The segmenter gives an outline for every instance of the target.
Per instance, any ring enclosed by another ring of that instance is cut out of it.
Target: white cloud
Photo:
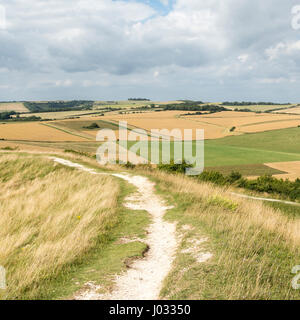
[[[242,63],[244,63],[248,60],[249,56],[248,54],[243,54],[239,56],[238,55],[238,60]]]
[[[296,55],[298,56],[300,52],[300,40],[298,41],[286,43],[281,42],[272,47],[268,48],[267,48],[265,52],[269,59],[271,60],[276,59],[282,56],[287,55]]]
[[[65,80],[58,80],[54,82],[56,83],[54,83],[56,87],[70,87],[72,85],[72,81],[69,79]]]
[[[65,94],[96,97],[111,94],[110,98],[147,95],[151,96],[175,98],[193,97],[197,99],[218,100],[238,94],[243,100],[245,94],[258,95],[257,86],[269,88],[280,81],[284,85],[291,82],[277,79],[293,79],[298,84],[298,73],[300,66],[300,34],[291,28],[289,18],[284,12],[290,12],[290,5],[280,0],[222,0],[177,0],[172,3],[172,9],[167,14],[161,15],[148,4],[135,1],[89,0],[13,0],[6,3],[7,30],[0,30],[0,81],[14,88],[14,93],[31,99],[44,98],[37,95],[49,95],[56,99]],[[160,0],[165,5],[169,5],[168,1]],[[3,100],[9,91],[2,93]],[[16,95],[11,99],[19,99]],[[289,100],[287,96],[282,100]],[[274,94],[279,94],[277,89]]]

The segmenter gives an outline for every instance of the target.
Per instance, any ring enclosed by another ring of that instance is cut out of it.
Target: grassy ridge
[[[178,230],[182,235],[182,242],[177,254],[173,269],[166,280],[161,294],[162,298],[173,299],[299,299],[299,292],[292,288],[291,283],[293,276],[291,272],[292,267],[299,264],[300,258],[300,220],[285,216],[281,211],[267,207],[263,203],[236,198],[228,193],[223,189],[204,183],[199,183],[182,175],[171,175],[156,171],[148,173],[157,184],[158,190],[163,196],[168,198],[169,202],[177,206],[167,214],[166,219],[178,222]],[[200,263],[196,260],[193,254],[187,253],[193,243],[196,250],[204,252],[211,252],[213,256],[209,261]],[[197,245],[197,240],[208,238],[207,242],[201,245]],[[188,224],[189,228],[183,228]]]
[[[0,263],[6,267],[9,273],[8,283],[18,283],[10,287],[6,297],[21,298],[51,298],[70,297],[89,281],[101,285],[103,292],[110,288],[114,275],[126,269],[125,263],[128,258],[141,256],[146,248],[141,242],[121,243],[120,238],[143,238],[146,234],[145,228],[149,222],[149,216],[144,212],[132,212],[122,206],[124,197],[133,191],[125,182],[118,183],[110,177],[93,176],[60,166],[38,157],[11,154],[0,156],[2,201],[4,205],[4,214],[0,220],[0,240],[4,246],[0,253]],[[178,299],[299,299],[299,292],[291,288],[292,267],[299,264],[300,254],[300,220],[285,207],[286,213],[282,214],[282,208],[270,208],[262,203],[233,197],[223,188],[219,188],[207,183],[198,182],[183,175],[174,175],[154,170],[155,171],[139,171],[157,182],[157,189],[175,208],[169,211],[165,218],[177,222],[178,232],[183,235],[172,270],[167,278],[161,293],[161,298]],[[202,264],[189,252],[191,248],[199,251],[212,253],[212,258]],[[78,156],[73,156],[76,162],[82,162],[85,158]],[[207,237],[206,243],[198,245],[196,241]],[[91,166],[95,165],[91,159],[86,159]]]
[[[105,176],[91,176],[50,162],[39,158],[10,155],[1,155],[0,160],[1,181],[1,201],[0,238],[1,245],[0,262],[7,270],[7,277],[8,289],[1,293],[2,298],[16,299],[37,298],[42,288],[40,284],[44,281],[54,278],[68,265],[82,258],[99,241],[105,241],[108,232],[118,221],[116,214],[119,186],[112,178]],[[100,188],[102,192],[96,192]]]
[[[146,227],[149,223],[149,215],[142,211],[131,211],[123,206],[124,198],[133,192],[134,188],[116,178],[101,175],[95,176],[56,164],[40,156],[24,154],[0,154],[0,185],[2,192],[0,198],[3,212],[0,218],[0,239],[1,243],[0,264],[6,267],[8,289],[0,292],[0,299],[50,299],[73,298],[74,294],[88,289],[86,283],[99,284],[104,292],[110,289],[115,275],[126,270],[126,264],[132,260],[143,256],[148,247],[138,240],[127,243],[120,242],[119,238],[144,238],[146,234]],[[91,159],[78,155],[67,156],[89,167],[95,164]]]

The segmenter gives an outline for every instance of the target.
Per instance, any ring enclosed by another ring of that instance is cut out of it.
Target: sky
[[[130,97],[142,97],[158,101],[166,100],[187,99],[207,101],[251,101],[300,102],[300,14],[300,0],[123,0],[0,0],[0,101],[25,100],[88,99],[95,100],[124,100]]]

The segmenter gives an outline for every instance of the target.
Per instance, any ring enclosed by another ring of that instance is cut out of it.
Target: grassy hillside
[[[0,180],[1,194],[0,239],[1,245],[0,264],[6,268],[7,276],[7,290],[0,290],[0,299],[53,299],[70,298],[89,283],[101,286],[102,290],[107,290],[112,286],[113,276],[126,270],[126,262],[143,256],[148,246],[138,240],[128,243],[118,242],[123,237],[144,239],[149,221],[148,213],[129,210],[123,206],[124,198],[135,190],[126,183],[106,175],[94,175],[56,164],[44,155],[1,153],[0,158]],[[72,156],[78,163],[84,159],[87,166],[94,162],[90,159],[78,156]]]
[[[40,292],[44,290],[43,282],[57,276],[69,265],[82,258],[101,239],[105,240],[106,234],[118,221],[116,214],[119,185],[108,176],[92,176],[61,166],[40,158],[11,155],[0,155],[1,212],[0,223],[0,239],[1,245],[0,262],[7,270],[8,289],[1,293],[2,298],[18,299],[33,298],[39,297]],[[100,188],[102,192],[97,192]]]
[[[288,129],[276,130],[265,132],[226,137],[221,139],[211,140],[205,140],[205,167],[239,166],[244,165],[243,170],[247,170],[247,165],[260,164],[272,162],[291,161],[295,161],[300,160],[300,128],[292,128]],[[259,167],[257,171],[252,167],[254,175],[262,173]],[[135,143],[133,142],[129,142],[129,148]],[[151,154],[151,149],[149,149],[149,154]],[[173,145],[171,149],[173,151]]]
[[[231,137],[227,137],[220,139],[211,141],[207,141],[207,145],[218,145],[240,147],[245,147],[255,149],[288,153],[300,154],[300,128],[290,128],[286,129],[276,130],[258,133],[248,134],[237,136]]]
[[[111,287],[114,276],[126,270],[126,263],[134,258],[141,257],[147,248],[145,244],[137,240],[127,243],[119,240],[125,238],[130,239],[145,238],[149,217],[144,211],[133,211],[123,207],[124,197],[134,191],[133,187],[128,188],[127,184],[109,176],[92,175],[55,164],[43,155],[7,154],[0,155],[0,177],[2,213],[0,220],[0,240],[2,245],[0,255],[0,265],[4,265],[7,271],[8,290],[1,293],[0,299],[71,298],[89,282],[100,286],[104,293]],[[299,292],[291,287],[292,267],[299,264],[300,254],[300,224],[298,208],[277,204],[272,205],[235,197],[227,189],[200,182],[182,175],[175,175],[155,170],[144,170],[137,168],[129,173],[145,175],[156,183],[157,191],[175,208],[167,212],[166,219],[177,223],[177,231],[180,240],[172,271],[165,280],[160,298],[175,299],[299,299]],[[95,161],[74,154],[73,161],[97,168]],[[116,172],[121,168],[115,167]]]
[[[258,133],[248,134],[237,136],[227,137],[216,140],[210,140],[205,142],[205,163],[208,167],[212,166],[217,167],[217,166],[236,165],[259,164],[271,162],[292,161],[300,160],[300,128],[289,128]]]
[[[32,112],[36,113],[41,112],[55,112],[59,111],[80,110],[89,110],[93,108],[93,106],[94,102],[92,101],[86,100],[88,101],[82,100],[75,100],[71,101],[58,101],[36,102],[24,102],[24,106],[29,110]]]
[[[177,229],[182,235],[182,241],[177,254],[173,269],[166,280],[162,293],[162,298],[171,299],[292,299],[299,299],[299,292],[293,289],[291,285],[292,275],[291,270],[294,266],[299,264],[300,254],[300,220],[277,209],[273,209],[260,202],[251,201],[234,197],[224,189],[213,186],[209,184],[196,182],[192,179],[182,175],[171,175],[160,172],[147,172],[157,184],[158,191],[166,198],[176,207],[167,214],[166,219],[178,222]],[[209,253],[213,256],[206,262],[199,262],[199,257]]]

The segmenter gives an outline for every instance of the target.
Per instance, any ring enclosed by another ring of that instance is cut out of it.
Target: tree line
[[[128,101],[152,101],[150,99],[144,98],[128,98]]]
[[[5,121],[40,121],[42,120],[41,117],[33,116],[24,117],[20,117],[20,113],[13,111],[9,111],[7,112],[1,112],[0,115],[0,120]]]
[[[208,105],[209,104],[203,105],[199,105],[199,102],[187,102],[179,104],[174,104],[160,105],[159,107],[166,111],[170,110],[187,111],[197,111],[197,114],[201,114],[201,112],[207,111],[211,113],[221,112],[224,111],[229,111],[226,108],[218,105],[212,105],[214,104]]]
[[[223,102],[222,105],[227,106],[245,106],[262,105],[266,106],[271,105],[290,105],[290,103],[282,103],[264,102],[248,102],[244,101],[240,102],[234,101],[236,102],[231,102],[225,101],[227,102]]]
[[[217,171],[205,171],[199,175],[193,178],[201,181],[210,182],[218,185],[225,186],[232,186],[262,193],[274,194],[282,198],[292,200],[290,201],[300,200],[300,179],[296,179],[295,181],[291,181],[288,179],[279,179],[275,178],[270,175],[264,175],[257,178],[258,179],[251,180],[244,178],[241,173],[237,172],[232,172],[228,175],[224,175]],[[191,165],[184,162],[183,164],[175,164],[159,165],[158,169],[172,173],[185,173],[186,168],[192,167]]]

